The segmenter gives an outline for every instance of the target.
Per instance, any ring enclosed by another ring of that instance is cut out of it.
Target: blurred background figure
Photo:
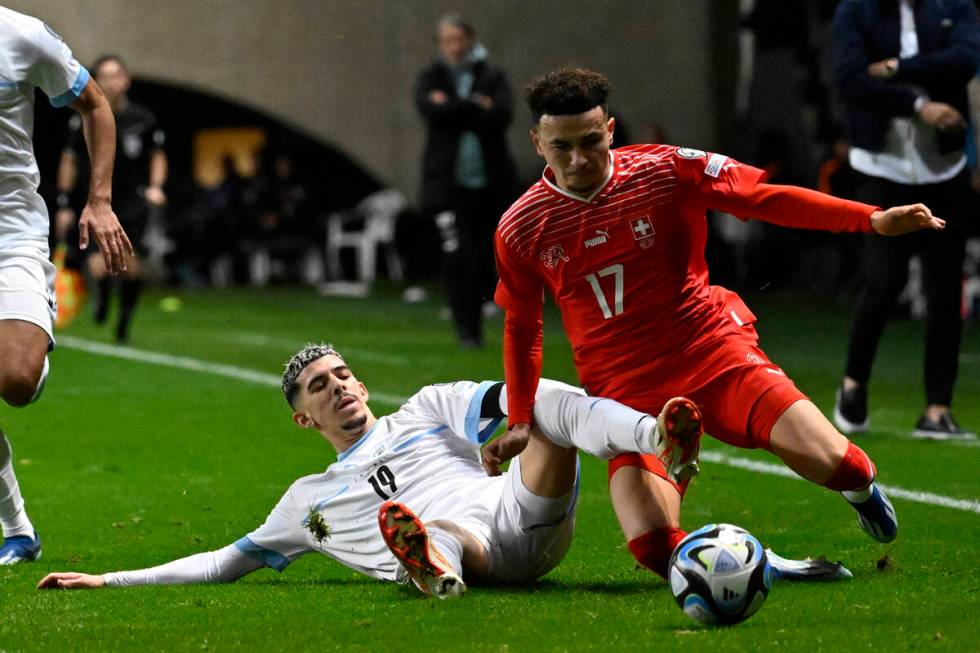
[[[843,0],[834,16],[833,39],[837,87],[845,104],[851,145],[849,163],[857,173],[856,194],[859,201],[884,206],[924,203],[948,222],[945,231],[913,233],[890,240],[869,234],[865,238],[866,285],[859,300],[852,327],[845,371],[834,411],[835,423],[846,434],[868,429],[867,388],[879,339],[908,277],[910,257],[919,256],[927,305],[925,324],[925,369],[926,407],[913,432],[915,436],[942,439],[968,436],[950,415],[962,331],[961,292],[966,230],[971,200],[964,150],[967,108],[966,87],[977,69],[980,46],[976,11],[971,0]]]
[[[493,234],[500,216],[517,196],[517,173],[506,139],[506,130],[512,119],[513,101],[510,85],[504,71],[488,62],[488,51],[477,41],[473,27],[458,15],[444,15],[437,23],[439,58],[420,73],[416,82],[415,101],[428,129],[422,171],[422,210],[434,217],[441,234],[444,259],[445,288],[460,345],[467,349],[483,346],[482,305],[492,297],[496,282],[493,254]]]
[[[138,254],[119,278],[120,305],[115,333],[117,342],[128,342],[131,321],[142,286],[143,262],[146,252],[144,237],[152,210],[161,210],[167,201],[163,188],[167,178],[168,161],[164,150],[165,136],[154,114],[146,108],[129,101],[128,94],[132,79],[123,59],[114,53],[98,57],[91,72],[109,101],[116,121],[116,160],[112,187],[113,207]],[[79,167],[88,165],[81,119],[76,116],[69,123],[69,137],[59,164],[57,185],[59,210],[57,221],[65,232],[64,226],[74,222],[73,199],[87,196],[87,174],[79,175]],[[108,316],[110,296],[114,280],[108,273],[98,252],[90,250],[85,264],[94,283],[93,313],[96,323],[103,324]]]
[[[254,285],[264,285],[272,279],[282,279],[291,264],[301,260],[312,230],[307,191],[295,168],[293,158],[285,152],[266,152],[261,154],[257,168],[257,173],[244,197],[246,213],[250,214],[246,247],[248,256],[249,280]]]

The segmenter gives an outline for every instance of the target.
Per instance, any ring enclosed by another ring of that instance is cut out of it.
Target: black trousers
[[[482,343],[482,306],[484,302],[492,299],[497,279],[493,247],[495,230],[500,217],[506,207],[492,190],[455,188],[451,210],[436,215],[436,221],[441,234],[444,259],[444,286],[458,338]]]
[[[851,331],[845,374],[861,384],[868,382],[880,338],[898,297],[906,284],[909,258],[917,254],[921,261],[926,302],[924,375],[927,404],[951,405],[958,368],[958,359],[962,329],[961,305],[962,277],[967,221],[975,217],[970,215],[971,199],[966,171],[943,183],[913,186],[895,183],[881,178],[859,175],[856,199],[885,208],[922,202],[928,206],[933,214],[946,220],[947,228],[941,231],[921,231],[895,237],[869,234],[865,236],[865,285],[860,295]]]

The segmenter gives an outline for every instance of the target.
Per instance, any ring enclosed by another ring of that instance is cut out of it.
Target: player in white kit
[[[89,197],[80,222],[80,243],[83,250],[93,238],[100,245],[107,267],[115,273],[125,268],[126,256],[132,256],[132,247],[111,208],[111,180],[115,146],[115,128],[112,112],[102,92],[76,60],[63,40],[40,20],[0,7],[0,396],[9,406],[22,407],[38,399],[48,372],[47,352],[54,347],[53,326],[56,310],[54,287],[55,270],[49,259],[49,220],[45,205],[37,190],[40,178],[33,150],[34,90],[39,87],[56,107],[70,106],[81,114],[92,165]],[[0,549],[0,566],[37,559],[40,554],[40,541],[25,511],[24,504],[12,466],[11,448],[5,435],[0,430],[0,523],[5,541]]]
[[[586,396],[581,390],[547,379],[539,385],[534,412],[536,427],[528,444],[503,476],[488,476],[481,464],[480,448],[507,413],[503,383],[466,381],[424,387],[395,413],[377,419],[367,405],[368,391],[333,348],[309,345],[290,360],[282,385],[297,425],[317,430],[339,453],[325,472],[296,480],[259,528],[225,548],[184,558],[154,568],[105,574],[53,573],[41,580],[39,588],[77,588],[232,581],[265,566],[281,571],[300,555],[318,551],[361,573],[382,580],[405,582],[410,579],[424,592],[443,598],[458,596],[469,582],[522,583],[543,576],[560,562],[570,546],[574,529],[578,471],[577,448],[607,459],[627,451],[659,454],[668,469],[684,475],[694,461],[674,460],[678,438],[700,438],[700,415],[693,403],[680,397],[669,401],[657,419],[610,400]],[[791,562],[811,576],[827,577],[828,563]]]

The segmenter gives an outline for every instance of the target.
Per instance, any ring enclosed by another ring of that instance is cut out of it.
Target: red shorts
[[[680,393],[696,402],[701,409],[705,433],[734,447],[770,449],[769,438],[775,422],[794,403],[807,398],[784,373],[780,368],[769,361],[764,352],[756,346],[747,359],[748,364],[727,370],[698,389]],[[609,462],[609,478],[618,469],[625,466],[636,466],[667,479],[663,466],[657,456],[638,454],[622,454]],[[628,400],[621,402],[652,414],[659,412],[656,406],[635,406]],[[683,494],[686,483],[676,488]]]

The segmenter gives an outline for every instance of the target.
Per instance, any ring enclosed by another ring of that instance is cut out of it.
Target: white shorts
[[[520,456],[511,461],[500,499],[493,516],[488,548],[490,580],[501,583],[524,583],[540,578],[560,563],[570,548],[574,533],[576,504],[578,493],[578,479],[569,494],[561,498],[546,498],[533,494],[522,482],[520,472]]]
[[[57,313],[57,306],[55,290],[55,266],[40,253],[36,254],[29,252],[0,252],[0,320],[21,320],[37,325],[47,333],[52,348],[54,344],[53,328]]]

